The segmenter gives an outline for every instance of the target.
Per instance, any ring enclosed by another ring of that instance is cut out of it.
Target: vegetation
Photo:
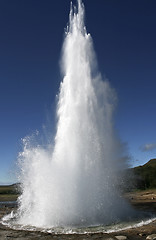
[[[136,167],[132,169],[134,176],[134,185],[136,189],[149,189],[156,188],[156,159],[151,159],[150,161],[145,164],[146,165]]]
[[[4,185],[0,186],[0,201],[15,201],[17,198],[19,194],[19,184],[15,184],[11,185],[6,185],[6,186]]]

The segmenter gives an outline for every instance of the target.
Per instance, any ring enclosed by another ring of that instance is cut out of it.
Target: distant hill
[[[156,159],[152,159],[145,164],[143,166],[139,166],[132,169],[132,171],[134,175],[134,187],[138,189],[145,189],[152,188],[156,188]]]
[[[0,194],[18,194],[19,192],[19,184],[17,183],[18,184],[6,185],[1,185],[0,188]]]
[[[145,164],[142,166],[150,166],[156,168],[156,159],[152,159],[150,160]]]

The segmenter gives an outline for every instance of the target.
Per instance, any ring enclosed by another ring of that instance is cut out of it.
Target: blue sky
[[[0,2],[0,115],[0,184],[15,181],[14,172],[16,160],[18,153],[21,149],[21,139],[27,135],[31,134],[36,130],[40,131],[47,122],[51,122],[51,131],[53,132],[55,128],[55,119],[54,115],[55,103],[55,97],[59,89],[59,84],[62,79],[60,73],[59,64],[64,33],[64,29],[68,21],[68,17],[70,4],[69,0],[59,0],[55,1],[47,0],[6,0]],[[112,86],[116,89],[119,101],[116,116],[116,127],[122,141],[127,143],[127,152],[131,157],[130,163],[134,166],[143,164],[150,159],[156,157],[156,128],[155,124],[156,120],[156,99],[155,95],[156,87],[156,13],[155,15],[156,4],[156,0],[117,0],[84,0],[86,12],[86,24],[88,32],[92,35],[94,46],[97,56],[100,72],[109,79]]]

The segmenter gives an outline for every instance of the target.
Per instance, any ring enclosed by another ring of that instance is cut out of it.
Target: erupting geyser
[[[71,6],[69,20],[69,24],[66,30],[62,58],[62,70],[64,77],[62,82],[61,82],[57,108],[57,127],[54,145],[44,147],[40,146],[34,147],[29,143],[29,138],[24,139],[24,149],[19,156],[19,163],[21,168],[20,181],[23,189],[22,194],[18,199],[19,207],[17,214],[17,223],[24,225],[31,225],[39,227],[80,226],[88,226],[100,224],[108,224],[123,219],[127,212],[128,208],[124,201],[120,196],[119,185],[118,178],[119,170],[124,163],[120,161],[122,152],[120,144],[113,129],[113,124],[112,117],[116,100],[115,92],[111,88],[107,80],[103,81],[96,68],[96,60],[91,36],[87,32],[84,23],[84,4],[79,0],[77,9]]]

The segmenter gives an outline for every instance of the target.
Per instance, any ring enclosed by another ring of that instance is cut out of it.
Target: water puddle
[[[0,204],[0,208],[7,207],[16,207],[17,205],[17,201],[1,201]]]
[[[143,217],[139,219],[135,219],[123,222],[120,222],[108,225],[99,225],[80,227],[69,227],[71,226],[65,227],[38,227],[27,225],[23,226],[25,225],[18,224],[17,218],[18,220],[18,218],[17,214],[13,211],[8,215],[4,216],[0,222],[1,223],[6,226],[12,229],[18,230],[31,231],[37,231],[54,234],[80,234],[99,233],[108,233],[117,232],[123,230],[140,227],[151,223],[156,220],[156,215],[151,214],[143,212],[144,216]],[[145,216],[146,213],[146,218]]]

